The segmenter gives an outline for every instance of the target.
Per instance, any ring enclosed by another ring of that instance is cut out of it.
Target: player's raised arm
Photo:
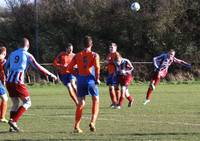
[[[191,68],[191,64],[188,63],[180,59],[178,59],[174,57],[174,63],[177,63],[182,65],[188,68]]]
[[[49,75],[50,76],[54,79],[57,79],[57,77],[46,69],[39,64],[31,54],[27,54],[29,55],[28,60],[28,61],[31,65],[32,66],[36,69],[38,70],[45,75]]]

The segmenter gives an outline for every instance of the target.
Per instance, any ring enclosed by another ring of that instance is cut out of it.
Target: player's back
[[[24,74],[28,64],[28,61],[29,53],[27,52],[22,48],[19,49],[11,53],[8,59],[6,66],[6,71],[9,72],[7,78],[7,82],[14,83],[22,83],[23,85],[24,81]]]
[[[95,62],[95,58],[97,54],[93,52],[81,51],[83,52],[78,53],[75,57],[78,69],[80,75],[86,76],[92,74],[92,70],[94,65],[96,65]]]
[[[27,51],[26,53],[23,49],[19,49],[15,51],[11,53],[11,54],[9,58],[9,62],[7,62],[11,64],[9,64],[10,66],[10,71],[24,71],[26,69],[28,57],[27,55]]]

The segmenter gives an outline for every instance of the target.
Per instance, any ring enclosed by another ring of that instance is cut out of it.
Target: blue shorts
[[[97,86],[95,82],[95,78],[94,75],[84,76],[82,76],[78,75],[77,78],[77,96],[79,97],[83,97],[87,95],[95,96],[99,96],[99,91]]]
[[[6,90],[4,86],[0,80],[0,95],[2,95],[6,94]]]
[[[113,74],[109,74],[106,80],[106,84],[109,85],[111,85],[112,86],[117,84],[117,76]]]
[[[67,84],[71,82],[71,80],[75,79],[75,76],[69,73],[67,74],[59,74],[59,77],[62,82],[66,87],[67,85]]]

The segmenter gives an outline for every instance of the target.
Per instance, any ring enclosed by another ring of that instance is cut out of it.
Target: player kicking
[[[8,97],[6,93],[5,86],[4,88],[5,80],[4,66],[6,62],[5,58],[6,54],[6,48],[2,46],[1,48],[0,46],[0,81],[1,79],[0,84],[0,96],[1,100],[0,109],[0,122],[8,123],[7,119],[5,118],[7,109],[7,105]]]
[[[26,111],[27,111],[29,107],[30,109],[31,103],[30,95],[24,83],[24,78],[25,72],[29,64],[30,65],[34,67],[34,68],[38,70],[42,73],[47,76],[51,76],[53,79],[57,79],[55,75],[51,73],[36,62],[35,58],[29,53],[28,52],[29,46],[29,41],[27,38],[23,38],[21,42],[20,43],[20,48],[11,53],[8,59],[5,68],[6,66],[6,73],[8,72],[6,83],[6,86],[10,96],[12,103],[12,107],[11,107],[9,124],[10,126],[10,132],[17,132],[21,131],[17,125],[17,123],[24,113]],[[20,100],[22,101],[22,105],[20,107]]]
[[[114,59],[118,53],[117,51],[117,47],[116,43],[112,43],[114,42],[110,43],[109,48],[109,52],[111,52],[107,55],[106,62],[106,67],[108,75],[106,81],[106,83],[109,87],[109,92],[111,100],[112,101],[111,108],[116,108],[117,105],[119,100],[120,94],[119,88],[117,84],[116,83],[116,78],[117,80],[116,76],[115,71]]]
[[[85,105],[85,96],[89,94],[92,96],[92,113],[91,120],[89,125],[90,129],[93,133],[96,129],[95,130],[95,125],[99,111],[99,95],[98,88],[96,84],[100,84],[99,76],[100,78],[100,70],[99,55],[96,53],[91,51],[93,44],[92,38],[90,36],[86,36],[84,39],[84,46],[85,46],[84,50],[75,55],[71,62],[68,66],[69,71],[72,72],[75,65],[77,65],[78,70],[77,83],[77,94],[79,103],[78,104],[76,108],[75,120],[74,129],[74,133],[81,133],[83,132],[80,128],[81,119],[83,110]],[[94,67],[94,69],[95,75],[92,74],[93,70]]]
[[[66,50],[61,52],[54,60],[53,64],[58,70],[59,77],[62,82],[67,88],[70,95],[70,96],[76,105],[78,104],[78,100],[76,94],[77,89],[76,87],[75,80],[75,76],[73,75],[69,72],[68,73],[67,67],[68,65],[71,61],[75,54],[73,52],[73,47],[71,43],[69,43],[66,48]]]
[[[167,74],[168,73],[168,69],[172,63],[175,63],[184,65],[186,67],[191,68],[191,65],[188,63],[182,60],[175,58],[175,52],[172,48],[168,53],[162,54],[159,56],[153,58],[154,69],[154,73],[153,73],[149,87],[146,95],[146,99],[144,103],[143,104],[145,105],[150,102],[151,96],[157,85],[159,84],[160,80],[160,79],[164,78]]]
[[[121,86],[121,95],[119,101],[119,105],[118,103],[117,109],[121,109],[125,96],[126,96],[129,102],[128,105],[128,107],[131,107],[133,103],[134,100],[130,94],[129,95],[128,87],[131,83],[133,79],[132,74],[132,72],[134,68],[131,63],[128,59],[122,58],[120,54],[117,54],[115,58],[114,64],[115,62],[117,76],[118,78],[118,82]]]

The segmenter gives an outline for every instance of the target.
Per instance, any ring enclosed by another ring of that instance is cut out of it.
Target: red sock
[[[132,96],[128,96],[127,98],[130,103],[133,99]]]
[[[18,121],[26,110],[23,106],[20,106],[18,110],[16,115],[13,117],[13,121],[15,122],[19,122]]]
[[[17,111],[10,111],[10,119],[13,119],[14,117],[15,115],[16,117]]]
[[[124,99],[125,98],[121,96],[119,102],[119,106],[122,106]]]
[[[119,102],[120,96],[121,94],[119,89],[115,89],[116,96],[117,102]]]
[[[153,90],[150,86],[149,88],[146,96],[146,100],[149,100],[152,94]]]

